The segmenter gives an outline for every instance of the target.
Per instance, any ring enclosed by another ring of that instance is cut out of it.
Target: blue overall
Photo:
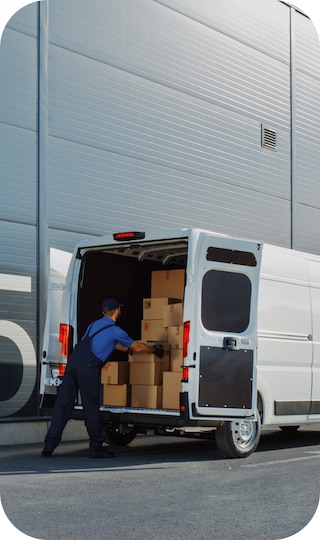
[[[53,449],[59,445],[63,431],[72,413],[78,390],[80,391],[85,419],[85,423],[90,440],[90,450],[99,450],[104,442],[104,438],[101,431],[100,408],[101,369],[118,342],[129,347],[133,341],[126,332],[116,325],[110,318],[107,325],[105,317],[91,324],[81,341],[77,344],[69,359],[62,383],[59,389],[55,404],[50,427],[45,438],[45,444]],[[95,335],[98,346],[94,347]],[[99,358],[94,348],[98,348]],[[104,356],[102,361],[102,350],[104,350]]]

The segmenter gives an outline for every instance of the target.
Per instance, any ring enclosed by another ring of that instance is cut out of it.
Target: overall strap
[[[104,330],[114,326],[115,325],[110,324],[112,325],[109,325],[105,326],[97,331],[93,334],[92,335],[88,335],[88,337],[92,338],[96,336],[98,334]]]

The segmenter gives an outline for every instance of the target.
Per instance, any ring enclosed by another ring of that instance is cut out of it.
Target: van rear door
[[[196,353],[193,358],[200,358],[195,367],[198,377],[197,395],[193,408],[196,417],[202,416],[220,418],[250,417],[256,414],[256,396],[257,312],[258,289],[261,258],[261,244],[253,241],[239,240],[226,237],[216,237],[202,232],[199,238],[196,258],[200,274],[197,280],[198,286],[196,298],[199,328],[197,334]]]

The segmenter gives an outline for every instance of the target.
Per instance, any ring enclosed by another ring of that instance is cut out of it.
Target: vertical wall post
[[[48,175],[48,155],[47,151],[48,139],[48,0],[43,0],[38,3],[38,93],[37,116],[37,150],[38,154],[37,159],[37,343],[38,359],[41,359],[42,351],[42,344],[46,313],[49,270],[48,229],[47,191]]]

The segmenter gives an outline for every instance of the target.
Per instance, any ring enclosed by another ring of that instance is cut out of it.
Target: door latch
[[[225,337],[223,340],[223,348],[226,350],[239,350],[238,340],[236,338],[232,337]]]

